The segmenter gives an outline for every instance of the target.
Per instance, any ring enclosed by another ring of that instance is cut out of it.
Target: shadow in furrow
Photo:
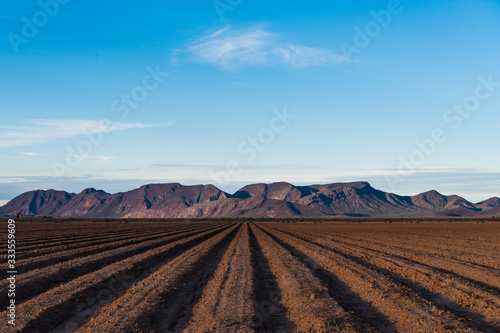
[[[147,242],[153,241],[183,233],[182,230],[178,232],[172,232],[148,235],[143,236],[141,235],[135,237],[131,237],[127,239],[108,240],[85,246],[86,249],[81,251],[64,254],[57,256],[52,255],[47,258],[28,263],[17,265],[19,271],[28,271],[36,269],[46,268],[48,266],[75,259],[112,250],[119,248]],[[62,250],[55,250],[42,254],[43,257]],[[69,250],[74,250],[78,247],[72,248],[64,249],[64,251]],[[125,243],[120,244],[121,242]]]
[[[500,327],[487,321],[481,314],[472,310],[465,308],[454,302],[430,290],[410,279],[401,276],[389,270],[375,265],[363,259],[343,252],[325,245],[315,243],[303,238],[297,237],[308,243],[316,245],[341,256],[349,260],[356,262],[369,269],[374,270],[390,278],[399,285],[403,285],[411,289],[420,296],[420,297],[429,301],[435,306],[440,309],[446,310],[458,317],[460,322],[473,329],[478,329],[484,332],[500,332]],[[422,265],[422,263],[416,262],[415,263]]]
[[[192,314],[195,305],[202,295],[204,288],[215,272],[217,267],[228,248],[232,240],[238,232],[242,224],[227,235],[210,250],[207,254],[200,258],[192,268],[186,273],[177,279],[179,285],[175,288],[169,288],[169,292],[159,295],[164,300],[152,310],[142,314],[138,321],[141,322],[149,321],[153,324],[147,330],[153,332],[182,332],[186,327]]]
[[[17,299],[17,303],[21,304],[36,297],[46,291],[61,285],[79,277],[85,274],[89,274],[111,264],[148,251],[191,236],[196,235],[199,231],[194,231],[187,234],[176,236],[163,241],[159,241],[154,244],[142,244],[138,246],[113,255],[109,257],[105,257],[92,261],[88,261],[76,267],[65,267],[46,275],[40,275],[40,277],[29,281],[24,285],[21,281],[18,285],[19,292],[16,293]],[[216,233],[221,229],[217,229],[211,235]],[[0,291],[4,292],[4,288],[0,288]]]
[[[48,308],[41,312],[37,317],[30,320],[20,332],[48,332],[52,330],[55,332],[72,332],[90,320],[92,315],[101,308],[112,302],[114,297],[118,297],[135,283],[145,279],[177,256],[195,246],[229,228],[229,226],[222,229],[218,229],[199,238],[182,243],[164,252],[158,253],[133,264],[118,271],[111,277],[101,281],[77,293],[70,299]]]
[[[253,286],[254,302],[254,328],[256,332],[288,332],[293,329],[293,325],[286,317],[286,310],[281,304],[282,298],[275,275],[271,271],[268,261],[263,252],[252,230],[249,228],[250,245],[252,250],[251,255],[252,265],[254,268]]]
[[[340,280],[333,274],[316,263],[313,259],[297,250],[292,246],[284,242],[265,230],[262,230],[267,234],[310,268],[315,276],[327,287],[329,295],[346,311],[352,313],[356,318],[360,322],[372,328],[385,333],[394,333],[398,331],[390,324],[390,322],[388,318],[359,297],[350,287]],[[358,330],[363,332],[363,327],[359,326]]]
[[[371,249],[368,247],[361,245],[356,245],[345,242],[340,241],[336,241],[347,245],[352,247],[359,248],[374,252],[379,253],[383,255],[396,258],[404,261],[418,266],[422,266],[435,271],[445,274],[450,275],[454,278],[470,283],[494,293],[496,296],[500,296],[500,288],[490,285],[484,282],[473,279],[459,274],[450,270],[438,267],[431,265],[398,255],[394,254],[390,254],[379,250]],[[324,247],[319,244],[316,245]]]

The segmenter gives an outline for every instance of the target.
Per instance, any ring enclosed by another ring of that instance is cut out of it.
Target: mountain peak
[[[251,184],[243,187],[232,195],[222,191],[212,184],[187,186],[177,183],[148,184],[127,192],[111,194],[92,188],[88,188],[77,194],[54,190],[37,190],[23,193],[0,208],[0,216],[11,217],[20,213],[24,215],[50,215],[58,217],[119,217],[142,218],[195,217],[242,216],[282,217],[299,216],[428,216],[434,214],[445,216],[483,216],[497,214],[500,201],[498,197],[491,198],[478,204],[474,204],[456,195],[446,196],[434,190],[429,191],[413,196],[402,196],[377,190],[364,180],[358,182],[306,185],[298,186],[285,182]]]
[[[479,203],[478,203],[479,205],[483,204],[492,207],[500,207],[500,198],[498,197],[493,197],[491,198],[486,200]]]
[[[105,194],[109,194],[102,190],[97,190],[94,188],[87,188],[78,194],[81,195],[86,195],[94,193]]]
[[[371,187],[370,183],[365,181],[360,181],[356,182],[340,182],[325,184],[318,184],[312,185],[312,187],[317,188],[328,188],[332,189],[337,188],[357,188],[361,189],[364,188]]]
[[[435,190],[431,190],[412,196],[415,198],[422,198],[432,202],[437,200],[441,200],[447,197]]]
[[[434,197],[438,196],[441,197],[445,195],[443,195],[437,191],[435,190],[430,190],[425,192],[419,194],[419,195],[429,197]]]
[[[75,194],[52,189],[46,190],[39,189],[32,191],[26,192],[18,196],[10,201],[0,209],[0,216],[12,217],[18,214],[25,215],[52,215],[58,211],[62,207],[66,205],[73,198]]]
[[[138,189],[176,189],[184,186],[179,183],[174,182],[172,183],[152,183],[144,185],[143,185]]]

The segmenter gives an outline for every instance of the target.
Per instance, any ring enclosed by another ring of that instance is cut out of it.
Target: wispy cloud
[[[271,33],[261,28],[254,27],[250,28],[237,30],[229,28],[225,28],[205,36],[189,44],[185,47],[184,51],[190,54],[198,61],[219,67],[225,70],[231,70],[247,66],[270,65],[281,63],[289,65],[295,68],[304,68],[312,66],[318,66],[327,64],[332,65],[348,61],[347,59],[329,50],[289,43],[281,40],[279,35]]]
[[[32,152],[21,152],[19,153],[26,156],[30,156],[31,157],[40,155],[40,153]]]
[[[0,176],[0,199],[10,199],[26,191],[37,189],[48,189],[52,188],[70,191],[79,192],[86,187],[94,187],[111,193],[128,190],[150,183],[158,183],[179,182],[186,185],[215,183],[208,173],[213,165],[206,165],[207,170],[202,170],[195,164],[155,164],[135,168],[98,170],[92,173],[64,177],[23,175]],[[400,187],[395,193],[402,195],[413,195],[433,189],[447,195],[456,194],[474,202],[479,202],[494,196],[500,196],[500,172],[476,169],[437,169],[429,169],[424,173],[417,173]],[[233,178],[230,184],[220,185],[219,188],[232,193],[247,184],[261,182],[287,181],[296,185],[308,185],[316,183],[348,182],[361,180],[368,181],[376,188],[385,191],[389,191],[385,178],[386,169],[348,170],[339,170],[333,171],[327,167],[322,167],[302,165],[292,166],[288,165],[284,166],[275,165],[273,169],[263,165],[257,165],[255,172],[249,172]]]
[[[64,120],[48,119],[38,119],[28,121],[25,125],[19,126],[0,126],[0,147],[5,148],[5,147],[26,146],[34,145],[57,139],[76,136],[91,132],[99,131],[103,133],[107,133],[126,130],[136,128],[144,128],[166,126],[172,125],[172,122],[157,124],[145,124],[136,122],[132,123],[118,122],[104,122],[96,120],[84,120],[70,119]],[[25,153],[26,156],[31,153]]]
[[[95,160],[99,163],[104,162],[106,162],[111,160],[115,160],[119,158],[118,157],[112,156],[94,156],[86,155],[81,157],[84,159],[88,159]]]

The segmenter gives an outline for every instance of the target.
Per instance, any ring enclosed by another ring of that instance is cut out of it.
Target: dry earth
[[[0,299],[2,303],[2,332],[319,332],[500,332],[500,223],[456,220],[434,222],[413,220],[373,222],[337,221],[283,223],[278,221],[233,220],[207,221],[69,221],[43,221],[27,222],[19,220],[16,229],[17,241],[16,326],[7,325],[6,307],[8,283],[4,278],[0,283]],[[3,259],[0,271],[7,272],[7,266]],[[5,259],[6,245],[2,239],[2,254]],[[2,230],[7,230],[6,222],[2,222]]]

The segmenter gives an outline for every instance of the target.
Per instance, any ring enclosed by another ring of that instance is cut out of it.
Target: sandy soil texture
[[[7,325],[6,303],[9,286],[6,279],[0,280],[1,332],[86,332],[426,332],[500,332],[500,223],[487,220],[483,223],[465,220],[435,221],[384,221],[359,223],[351,219],[344,221],[258,221],[254,220],[170,221],[151,220],[135,221],[19,221],[16,226],[17,247],[16,260],[16,326]],[[6,259],[0,263],[0,271],[7,272]],[[2,246],[2,257],[6,258],[6,246]]]

